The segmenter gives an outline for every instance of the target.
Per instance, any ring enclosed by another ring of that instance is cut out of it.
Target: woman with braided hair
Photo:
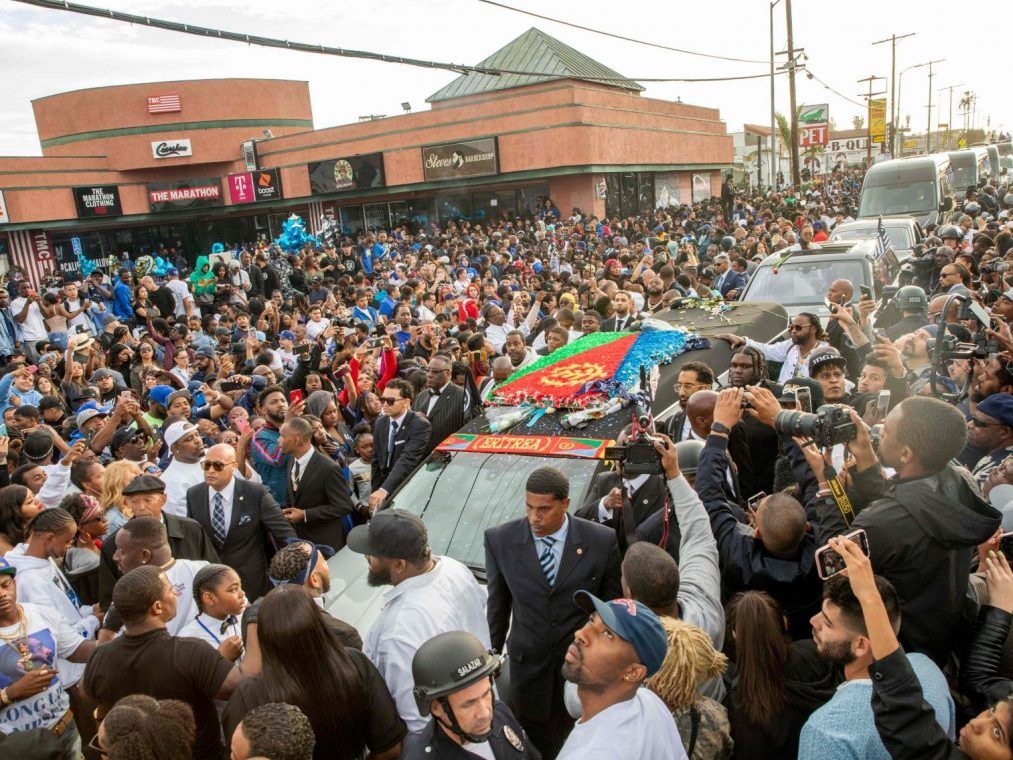
[[[723,674],[727,665],[727,658],[714,648],[709,636],[701,629],[672,617],[660,616],[660,621],[667,635],[668,651],[661,668],[647,683],[648,688],[661,698],[675,718],[684,747],[690,760],[727,760],[732,757],[733,744],[730,725],[725,707],[700,692],[700,685]]]
[[[147,695],[133,694],[118,701],[105,717],[94,740],[88,746],[110,760],[187,760],[191,758],[195,735],[195,722],[191,708],[183,702],[176,700],[157,700]]]

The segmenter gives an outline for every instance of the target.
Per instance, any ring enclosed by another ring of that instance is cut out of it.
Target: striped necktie
[[[544,548],[540,556],[540,564],[550,587],[554,585],[557,571],[553,548],[557,540],[556,538],[549,536],[538,539],[543,543]]]

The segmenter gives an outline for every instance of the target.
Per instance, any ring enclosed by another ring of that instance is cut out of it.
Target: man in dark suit
[[[427,387],[414,399],[412,410],[425,416],[432,427],[426,453],[430,453],[444,440],[463,426],[468,418],[464,410],[465,396],[463,390],[451,381],[451,360],[441,355],[437,355],[430,360],[427,373]]]
[[[613,298],[614,315],[605,320],[602,326],[602,332],[619,332],[631,329],[631,325],[640,319],[641,315],[635,313],[635,308],[632,297],[626,291],[618,291]]]
[[[279,544],[297,536],[266,487],[235,478],[236,457],[234,448],[226,444],[218,444],[209,449],[202,464],[206,481],[187,490],[187,514],[198,522],[217,550],[223,562],[233,568],[241,578],[244,591],[249,599],[254,600],[267,593],[271,587],[268,580],[268,541],[271,536]]]
[[[745,285],[746,281],[743,275],[730,268],[730,258],[725,254],[720,254],[714,258],[714,266],[717,277],[714,283],[714,289],[718,290],[722,296],[731,300],[735,299]],[[730,297],[728,294],[734,291]]]
[[[153,517],[161,520],[165,527],[172,556],[177,559],[202,560],[212,563],[220,562],[219,555],[197,521],[162,512],[167,500],[165,483],[155,475],[144,474],[136,476],[123,490],[123,505],[137,517]],[[99,583],[99,601],[103,609],[108,609],[112,599],[113,586],[122,575],[114,558],[116,550],[116,531],[102,545],[100,556]]]
[[[662,475],[652,475],[624,476],[616,471],[607,471],[599,474],[596,478],[590,494],[582,505],[574,514],[578,517],[603,524],[614,529],[622,528],[620,511],[624,506],[624,501],[633,508],[634,526],[638,526],[655,512],[663,508],[668,498],[667,485]],[[621,435],[616,444],[621,445],[626,441]]]
[[[303,418],[297,417],[287,421],[281,428],[279,444],[282,451],[288,458],[286,508],[282,510],[285,517],[291,523],[299,537],[315,544],[329,546],[336,551],[344,546],[345,529],[342,520],[353,512],[348,483],[343,476],[341,469],[335,461],[315,450],[312,444],[313,427]]]
[[[510,658],[511,708],[545,759],[551,760],[557,755],[574,723],[564,708],[561,666],[574,632],[586,622],[586,615],[572,602],[573,593],[582,589],[608,600],[621,595],[619,548],[614,530],[567,514],[569,489],[567,477],[557,468],[545,467],[533,471],[526,482],[526,516],[485,531],[485,560],[488,594],[487,612],[493,649],[502,651],[505,643]]]
[[[385,500],[408,476],[430,451],[431,425],[424,417],[410,409],[414,393],[411,384],[399,377],[388,382],[382,393],[383,414],[374,423],[373,437],[374,441],[371,482],[374,487],[369,499],[370,512],[378,510]]]

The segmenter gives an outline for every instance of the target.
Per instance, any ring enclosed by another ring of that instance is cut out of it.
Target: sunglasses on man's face
[[[977,417],[972,415],[970,418],[970,421],[973,426],[977,428],[984,428],[992,426],[1000,426],[1003,424],[999,422],[988,422]]]
[[[380,400],[384,405],[393,405],[402,399],[382,396],[381,395]]]
[[[212,469],[216,472],[221,472],[228,466],[234,464],[230,462],[223,462],[204,460],[206,461],[201,462],[201,469],[206,472]]]

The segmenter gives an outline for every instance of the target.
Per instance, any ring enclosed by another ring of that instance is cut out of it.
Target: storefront
[[[625,216],[710,196],[720,187],[720,172],[731,164],[732,143],[716,109],[644,98],[640,86],[571,47],[569,61],[557,75],[461,76],[428,98],[431,110],[322,129],[313,129],[307,83],[272,80],[208,80],[105,87],[45,97],[34,103],[43,156],[0,159],[0,252],[36,277],[59,267],[71,272],[79,254],[103,263],[125,251],[134,257],[163,247],[181,249],[191,262],[213,244],[277,238],[284,221],[295,212],[315,235],[332,214],[347,235],[402,225],[424,226],[459,218],[479,222],[532,216],[547,197],[566,216],[574,207],[598,215]],[[540,71],[542,57],[563,45],[534,28],[481,62],[482,66]],[[239,101],[229,96],[239,85],[259,96]]]

